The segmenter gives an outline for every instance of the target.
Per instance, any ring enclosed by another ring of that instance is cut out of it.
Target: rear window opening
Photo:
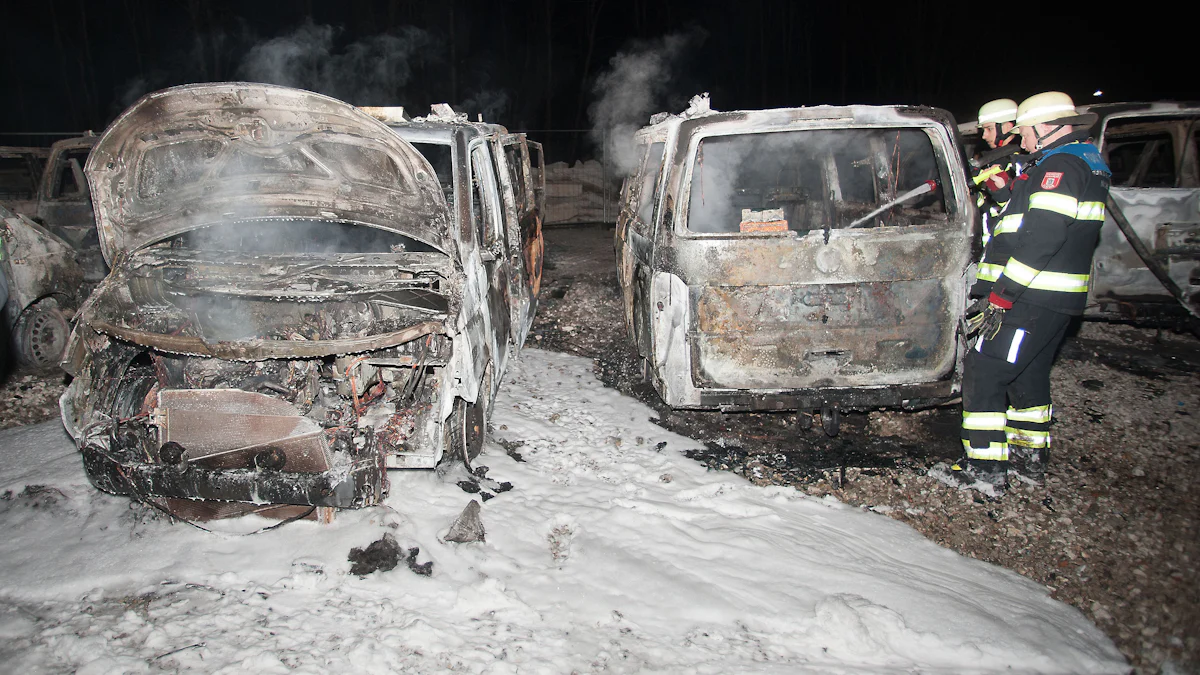
[[[257,254],[345,254],[362,253],[439,252],[437,248],[409,236],[368,226],[344,222],[299,219],[274,221],[263,220],[226,222],[189,231],[162,242],[160,246],[210,252],[217,251]]]
[[[869,128],[758,133],[708,137],[700,140],[693,163],[686,225],[691,232],[761,234],[796,232],[803,235],[812,230],[948,224],[947,210],[941,187],[922,193],[922,186],[932,179],[944,185],[946,172],[926,131],[912,128]]]

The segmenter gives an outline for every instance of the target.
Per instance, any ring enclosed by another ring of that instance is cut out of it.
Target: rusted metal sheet
[[[209,468],[251,468],[258,454],[271,450],[282,452],[284,462],[277,468],[283,471],[313,473],[330,469],[330,459],[324,430],[315,420],[302,416],[296,408],[285,401],[264,394],[233,389],[191,390],[166,389],[158,392],[158,403],[151,413],[164,443],[176,442],[188,450],[188,461]]]

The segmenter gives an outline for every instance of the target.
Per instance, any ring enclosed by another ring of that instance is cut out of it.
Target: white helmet
[[[1015,122],[1017,118],[1018,106],[1014,100],[1005,98],[990,101],[981,106],[978,113],[977,127],[982,128],[990,124],[1002,124],[1006,122]]]
[[[1079,113],[1069,95],[1056,91],[1050,91],[1037,94],[1026,99],[1017,107],[1016,124],[1020,128],[1037,124],[1076,125],[1092,125],[1099,117],[1094,113]]]

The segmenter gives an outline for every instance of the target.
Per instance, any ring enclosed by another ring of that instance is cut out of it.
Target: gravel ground
[[[935,463],[958,456],[957,407],[915,412],[879,411],[844,416],[840,437],[831,440],[796,414],[726,414],[668,410],[641,378],[639,361],[625,337],[624,317],[614,272],[611,228],[547,229],[547,264],[540,303],[529,344],[595,358],[598,374],[608,384],[639,398],[658,410],[660,425],[706,442],[694,458],[713,468],[736,472],[759,484],[785,484],[819,497],[824,495],[904,521],[929,538],[961,554],[992,562],[1046,585],[1055,598],[1079,608],[1113,639],[1138,673],[1200,673],[1200,589],[1198,585],[1200,498],[1195,490],[1200,457],[1200,345],[1189,336],[1116,325],[1087,323],[1064,346],[1052,375],[1055,412],[1054,449],[1045,485],[1018,485],[998,502],[945,486],[925,474]],[[60,374],[11,375],[0,389],[0,429],[55,417],[64,379]]]
[[[929,538],[957,552],[1000,565],[1045,585],[1055,598],[1079,608],[1115,641],[1138,673],[1200,673],[1200,589],[1198,582],[1200,503],[1196,482],[1200,461],[1200,343],[1190,336],[1110,324],[1086,323],[1064,346],[1051,376],[1055,408],[1054,447],[1045,485],[1018,484],[997,502],[946,486],[925,474],[933,464],[959,456],[958,406],[918,412],[879,411],[844,416],[840,437],[828,440],[816,425],[804,430],[795,415],[671,411],[641,379],[639,362],[627,339],[613,262],[611,228],[548,229],[547,263],[542,302],[534,327],[534,344],[596,358],[598,372],[606,383],[638,397],[659,411],[659,424],[706,442],[707,450],[694,457],[714,468],[736,472],[759,484],[786,484],[815,496],[824,495],[904,521]]]

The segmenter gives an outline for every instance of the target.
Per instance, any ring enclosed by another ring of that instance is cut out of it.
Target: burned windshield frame
[[[687,174],[683,179],[688,209],[677,229],[688,236],[795,237],[826,228],[841,229],[932,179],[945,186],[948,173],[943,152],[939,152],[939,140],[924,126],[873,126],[770,130],[711,134],[695,138],[688,156]],[[913,196],[870,218],[874,228],[923,225],[950,226],[951,200],[942,190]],[[727,180],[728,171],[712,172],[713,166],[736,166],[737,179]],[[701,207],[705,200],[716,203]]]

